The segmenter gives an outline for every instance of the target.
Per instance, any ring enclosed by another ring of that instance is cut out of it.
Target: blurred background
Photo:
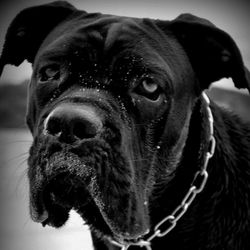
[[[26,102],[26,88],[31,72],[31,65],[25,62],[18,67],[6,66],[0,80],[0,250],[7,250],[67,250],[88,250],[92,249],[88,229],[78,215],[72,212],[70,220],[63,229],[44,228],[40,225],[32,222],[28,214],[28,189],[26,173],[27,169],[26,161],[28,156],[28,151],[32,140],[24,121]],[[72,4],[81,9],[91,12],[98,12],[137,17],[147,17],[170,20],[182,13],[188,12],[208,19],[222,29],[229,33],[239,46],[246,66],[250,69],[250,31],[249,27],[250,19],[250,2],[241,0],[168,0],[132,0],[98,0],[87,0],[83,1],[77,0],[69,0]],[[244,119],[250,121],[249,111],[250,107],[250,98],[246,91],[240,91],[234,88],[231,79],[223,79],[213,85],[208,94],[220,105],[237,113]],[[0,54],[6,31],[10,22],[20,10],[27,7],[44,3],[51,2],[46,0],[9,0],[0,2]]]

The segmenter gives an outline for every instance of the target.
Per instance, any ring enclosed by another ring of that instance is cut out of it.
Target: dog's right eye
[[[42,69],[39,74],[39,81],[41,82],[45,82],[50,81],[59,80],[60,76],[60,69],[58,65],[50,65],[52,66],[48,66]]]

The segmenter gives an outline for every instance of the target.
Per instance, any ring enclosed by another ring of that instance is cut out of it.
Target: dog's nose
[[[78,141],[84,140],[85,139],[94,138],[100,131],[102,127],[102,122],[100,118],[97,114],[94,108],[86,105],[72,104],[62,104],[54,109],[48,116],[44,122],[44,134],[48,134],[57,137],[61,141],[67,143],[72,143]]]

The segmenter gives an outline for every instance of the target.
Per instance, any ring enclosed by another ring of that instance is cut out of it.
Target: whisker
[[[25,222],[23,224],[23,228],[26,228],[27,227],[31,220],[28,216],[25,220]]]
[[[22,184],[26,182],[25,180],[27,176],[28,169],[27,168],[23,170],[21,174],[20,172],[20,176],[19,176],[17,181],[15,190],[16,192],[17,193],[20,188],[21,190],[21,184]],[[20,164],[22,165],[26,162],[24,161]],[[19,165],[18,167],[20,167]],[[24,186],[26,186],[25,184]]]
[[[7,166],[13,162],[14,161],[19,159],[22,160],[27,160],[28,157],[27,157],[29,153],[27,152],[23,152],[25,153],[21,153],[11,158],[7,159],[6,160],[1,162],[1,166],[0,167],[3,168]]]
[[[15,140],[13,141],[4,141],[4,144],[7,145],[18,143],[27,143],[31,144],[32,142],[32,140]]]

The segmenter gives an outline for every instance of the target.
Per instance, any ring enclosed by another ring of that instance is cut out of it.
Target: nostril
[[[72,134],[77,138],[82,140],[83,139],[87,139],[95,137],[97,133],[98,128],[93,124],[90,122],[86,120],[80,120],[76,121],[75,121],[73,125],[73,129]]]
[[[47,120],[45,124],[45,129],[46,133],[47,133],[54,136],[59,136],[61,133],[62,132],[61,123],[60,119],[57,117],[51,117],[48,119]]]

